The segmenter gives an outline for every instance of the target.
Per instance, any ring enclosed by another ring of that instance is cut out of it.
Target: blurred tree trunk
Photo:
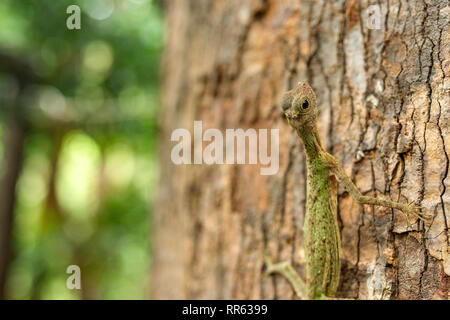
[[[21,170],[23,147],[24,138],[25,134],[23,125],[20,121],[13,119],[9,119],[4,128],[4,139],[3,143],[4,147],[3,153],[4,153],[1,183],[0,190],[0,299],[5,299],[5,287],[9,263],[11,259],[11,244],[15,198],[16,200],[15,192],[17,181]]]
[[[2,90],[0,93],[0,109],[3,122],[2,133],[3,131],[2,170],[0,174],[0,267],[0,299],[5,299],[5,288],[9,264],[11,260],[12,233],[14,216],[14,209],[16,197],[16,185],[20,175],[23,159],[23,148],[27,130],[27,124],[23,117],[24,109],[23,101],[20,96],[28,85],[39,82],[41,79],[32,69],[28,60],[21,56],[16,52],[10,52],[0,47],[0,69],[6,81],[2,85]]]
[[[343,189],[339,191],[339,218],[342,242],[342,275],[338,296],[362,299],[447,299],[450,280],[449,238],[450,208],[450,179],[448,175],[450,144],[450,101],[449,97],[450,49],[449,4],[445,0],[341,1],[279,1],[271,0],[195,1],[175,0],[166,2],[167,34],[164,65],[159,204],[155,219],[154,260],[152,272],[152,298],[226,299],[293,298],[293,292],[285,280],[279,277],[264,278],[263,253],[266,249],[278,260],[292,260],[298,271],[303,272],[304,261],[302,234],[305,200],[305,159],[297,137],[278,112],[281,95],[301,80],[310,82],[318,96],[320,133],[328,150],[335,155],[364,193],[405,202],[413,200],[434,218],[430,223],[415,222],[409,226],[401,212],[357,205]],[[169,141],[174,128],[185,128],[193,132],[193,120],[202,120],[204,128],[280,128],[280,171],[274,176],[261,176],[256,165],[174,165],[170,158],[171,148],[177,143]],[[366,8],[380,2],[381,30],[372,29]]]

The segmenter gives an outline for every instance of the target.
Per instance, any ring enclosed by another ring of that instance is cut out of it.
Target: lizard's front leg
[[[366,196],[363,195],[358,188],[353,182],[346,174],[341,166],[336,162],[338,161],[333,161],[332,169],[338,180],[343,186],[346,191],[351,195],[354,200],[360,204],[365,204],[381,206],[400,210],[406,217],[409,224],[409,216],[412,215],[418,218],[423,221],[430,218],[420,212],[420,207],[414,206],[412,202],[406,204],[378,198]]]

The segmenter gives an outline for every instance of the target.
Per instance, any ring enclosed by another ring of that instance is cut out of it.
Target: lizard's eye
[[[304,100],[301,105],[302,109],[305,110],[309,108],[309,102],[306,100]]]

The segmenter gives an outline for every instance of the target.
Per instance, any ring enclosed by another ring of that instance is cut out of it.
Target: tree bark
[[[0,106],[2,114],[4,127],[3,130],[3,153],[2,172],[0,172],[0,281],[0,300],[5,299],[5,294],[8,268],[11,260],[12,238],[14,215],[14,208],[16,197],[16,187],[22,167],[24,142],[26,137],[27,128],[27,124],[23,117],[24,109],[23,101],[20,96],[26,86],[38,82],[42,82],[42,80],[32,69],[28,60],[22,57],[16,52],[10,52],[2,48],[0,50],[0,66],[2,71],[6,76],[3,91],[0,96]]]
[[[14,207],[16,196],[15,190],[21,169],[23,152],[23,146],[25,134],[23,124],[19,121],[15,119],[7,119],[5,129],[3,171],[0,188],[0,300],[6,299],[5,293],[8,267],[11,259],[13,221],[14,213]]]
[[[302,229],[305,206],[305,158],[298,138],[279,113],[281,95],[300,81],[308,81],[317,93],[319,110],[318,127],[327,150],[335,156],[364,193],[403,202],[414,201],[433,217],[429,223],[415,222],[410,225],[399,211],[357,205],[343,189],[339,190],[338,217],[342,240],[340,297],[363,299],[447,299],[450,281],[449,235],[450,213],[450,179],[448,175],[450,142],[450,81],[450,7],[446,0],[332,1],[263,0],[197,1],[174,0],[166,3],[167,32],[163,68],[163,102],[161,122],[160,154],[161,176],[154,231],[154,261],[152,271],[152,298],[227,299],[294,299],[293,290],[283,278],[264,276],[263,254],[266,250],[277,260],[291,260],[298,271],[303,274],[304,258]],[[203,128],[217,128],[225,132],[225,128],[280,128],[280,169],[276,175],[263,176],[256,165],[174,165],[170,159],[172,130],[183,127],[193,132],[193,120],[203,120]],[[369,29],[369,5],[378,5],[381,13],[381,29]]]

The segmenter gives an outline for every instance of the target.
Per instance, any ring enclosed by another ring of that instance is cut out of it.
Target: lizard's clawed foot
[[[405,205],[405,209],[401,211],[405,214],[408,224],[409,224],[409,216],[413,216],[425,222],[429,221],[431,218],[430,216],[426,214],[421,212],[424,208],[423,207],[414,205],[414,201],[410,201],[409,203]]]

